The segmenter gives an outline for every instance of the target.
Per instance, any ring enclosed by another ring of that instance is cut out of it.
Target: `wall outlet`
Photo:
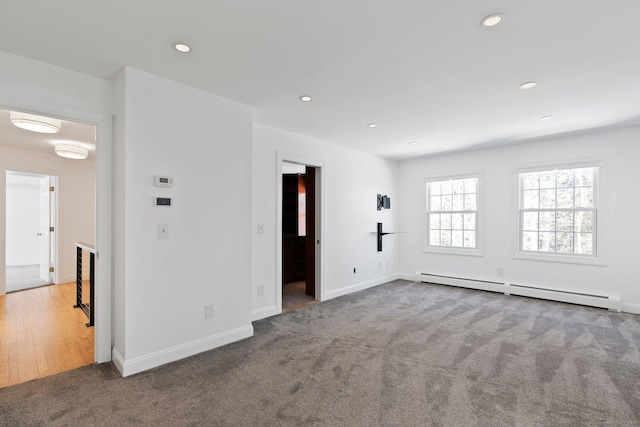
[[[501,277],[504,276],[504,268],[497,268],[497,276]]]
[[[205,319],[213,318],[214,316],[214,305],[212,304],[208,305],[205,305]]]
[[[262,223],[258,223],[257,226],[257,233],[260,234],[264,234],[264,224]]]
[[[259,297],[264,295],[264,286],[260,285],[262,286],[258,286],[257,292]]]

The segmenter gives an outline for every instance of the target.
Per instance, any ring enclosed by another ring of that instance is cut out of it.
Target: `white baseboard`
[[[123,375],[125,362],[123,357],[115,347],[112,347],[112,362],[120,373]]]
[[[345,287],[335,290],[327,291],[324,295],[324,300],[328,300],[362,290],[366,289],[396,280],[400,278],[400,274],[394,274],[369,281],[359,283]]]
[[[138,373],[178,360],[234,342],[253,336],[253,326],[249,325],[240,328],[183,344],[153,353],[128,360],[124,359],[120,354],[117,349],[113,348],[112,353],[112,361],[116,367],[124,377]]]
[[[277,308],[274,304],[274,306],[271,306],[254,310],[252,311],[251,316],[251,322],[259,320],[279,314],[278,310],[277,312]]]
[[[76,282],[76,275],[74,274],[72,275],[67,275],[62,277],[58,279],[58,284],[65,283]],[[84,274],[82,279],[86,281],[89,280],[90,276],[88,272],[87,274]]]
[[[621,308],[622,312],[630,313],[635,314],[640,314],[640,304],[628,303],[622,303]]]
[[[403,280],[412,281],[416,281],[416,276],[414,272],[414,274],[406,273],[400,273],[399,275],[399,279]]]
[[[76,282],[76,275],[74,274],[72,275],[70,275],[64,276],[58,279],[59,284],[60,283],[63,283]],[[88,281],[88,278],[87,279]]]
[[[26,261],[7,261],[6,266],[7,267],[31,266],[39,266],[39,260],[28,260]]]

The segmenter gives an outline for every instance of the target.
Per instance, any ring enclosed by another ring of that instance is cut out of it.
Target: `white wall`
[[[109,113],[112,109],[113,95],[113,84],[108,81],[5,52],[0,51],[0,92],[7,94],[16,94],[22,97],[31,97],[35,102],[40,102],[45,106],[53,102],[79,108]],[[0,103],[3,107],[12,107],[1,101],[9,98],[1,96]]]
[[[398,270],[398,244],[404,235],[385,236],[382,253],[377,251],[376,224],[382,221],[385,231],[397,229],[399,212],[402,208],[398,195],[396,176],[399,167],[396,162],[273,128],[254,122],[252,163],[253,175],[252,245],[252,315],[254,319],[263,318],[277,313],[276,246],[278,184],[281,180],[278,162],[278,152],[285,159],[304,159],[324,165],[322,169],[323,194],[321,244],[322,267],[321,271],[322,299],[328,299],[394,279]],[[376,203],[378,193],[390,195],[392,209],[378,211]],[[264,223],[264,234],[257,234],[257,223]],[[264,295],[258,296],[258,286],[265,286]]]
[[[403,206],[401,223],[410,232],[401,242],[402,261],[400,267],[408,279],[417,271],[487,280],[497,279],[496,272],[497,267],[504,268],[504,280],[508,282],[580,292],[621,296],[624,311],[640,313],[640,264],[638,260],[638,243],[640,239],[640,227],[636,226],[640,203],[635,185],[640,154],[640,128],[629,128],[603,132],[597,132],[526,143],[500,148],[431,157],[403,162],[400,169],[400,182]],[[594,158],[601,159],[604,165],[601,170],[598,249],[606,265],[600,266],[514,259],[518,217],[514,213],[517,206],[517,190],[515,168],[529,164],[551,163]],[[425,229],[424,222],[425,201],[424,178],[428,175],[455,173],[469,170],[480,170],[484,171],[485,211],[485,255],[481,257],[423,253]]]
[[[250,321],[251,187],[251,111],[248,107],[187,86],[127,67],[116,83],[118,102],[118,126],[116,130],[116,181],[115,185],[116,263],[115,292],[116,314],[114,359],[119,369],[127,375],[252,335],[253,331]],[[173,188],[156,188],[153,179],[158,173],[173,177]],[[154,196],[172,197],[172,207],[154,207],[152,201]],[[158,224],[168,224],[168,239],[158,239],[157,234]],[[214,304],[214,317],[206,320],[204,316],[206,304]]]
[[[75,271],[76,253],[75,242],[95,243],[95,161],[88,159],[82,161],[66,159],[51,153],[39,152],[0,145],[0,224],[5,224],[6,203],[5,184],[7,170],[20,171],[47,175],[58,176],[58,216],[57,223],[58,283],[75,281]],[[0,245],[0,260],[5,261],[5,245]],[[4,294],[5,280],[5,274],[0,274],[1,290]],[[39,189],[37,191],[39,203]]]
[[[35,265],[39,264],[40,237],[38,235],[40,231],[40,177],[26,176],[14,176],[8,175],[6,189],[6,267],[13,266]]]

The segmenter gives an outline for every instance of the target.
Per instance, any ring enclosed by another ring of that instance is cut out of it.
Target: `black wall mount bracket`
[[[394,234],[392,233],[384,233],[382,230],[382,223],[378,222],[380,223],[377,223],[377,250],[378,252],[382,251],[382,237],[385,235],[390,234]]]
[[[377,210],[388,209],[390,209],[390,199],[387,195],[377,194]]]

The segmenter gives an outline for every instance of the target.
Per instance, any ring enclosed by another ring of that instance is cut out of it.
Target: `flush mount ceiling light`
[[[304,102],[308,102],[312,101],[312,97],[307,95],[302,95],[304,96],[300,96],[299,99]]]
[[[60,131],[61,127],[61,120],[19,112],[10,111],[10,120],[13,125],[26,130],[42,133],[56,133]]]
[[[177,42],[173,44],[173,47],[178,51],[182,53],[188,53],[191,51],[191,47],[188,45],[184,43],[180,42]]]
[[[88,155],[88,149],[81,146],[70,144],[58,144],[54,146],[55,153],[59,156],[71,159],[86,159]]]
[[[377,124],[375,123],[371,123],[366,125],[368,126],[366,127],[373,128],[377,127]]]
[[[410,146],[414,146],[417,145],[417,142],[413,141],[408,143]]]
[[[533,81],[528,81],[530,82],[526,82],[519,85],[519,88],[524,90],[529,89],[531,89],[537,86],[537,82]]]
[[[494,27],[497,26],[503,22],[504,22],[505,16],[502,14],[498,13],[494,13],[486,17],[481,21],[481,25],[486,28]]]
[[[548,116],[544,116],[540,118],[541,121],[545,121],[555,119],[555,116],[551,115],[546,115]]]

